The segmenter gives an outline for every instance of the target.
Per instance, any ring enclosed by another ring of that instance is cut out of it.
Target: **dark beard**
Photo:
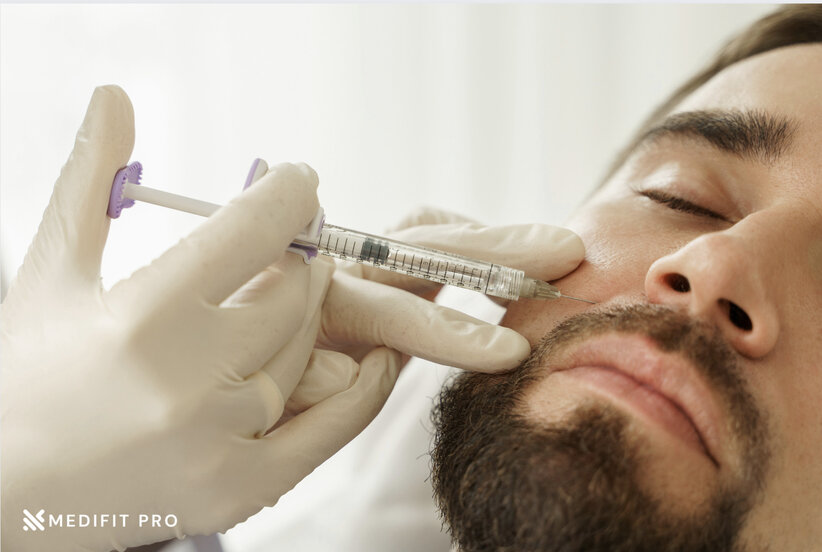
[[[494,375],[463,373],[442,394],[433,418],[437,430],[432,458],[432,474],[437,502],[454,540],[463,552],[498,551],[612,551],[721,551],[742,550],[738,537],[747,515],[762,487],[769,456],[766,441],[766,422],[742,380],[734,355],[715,330],[663,307],[638,305],[572,316],[551,331],[522,366],[512,373]],[[664,351],[677,351],[688,357],[726,405],[743,452],[743,469],[734,482],[725,485],[695,514],[677,514],[641,489],[637,475],[642,468],[642,455],[635,444],[625,439],[626,416],[614,408],[598,405],[579,406],[569,419],[553,425],[538,424],[521,415],[520,400],[528,387],[549,374],[552,354],[577,341],[610,331],[647,334]]]

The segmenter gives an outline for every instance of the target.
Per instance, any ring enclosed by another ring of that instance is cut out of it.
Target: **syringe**
[[[378,268],[443,284],[447,284],[510,300],[522,298],[553,299],[562,297],[590,303],[594,302],[562,294],[558,288],[546,282],[526,277],[523,271],[450,253],[398,241],[325,223],[321,208],[314,220],[293,242],[289,250],[302,254],[307,262],[318,253],[344,260],[366,264]],[[143,166],[136,162],[117,172],[114,180],[108,212],[110,218],[118,218],[123,208],[131,207],[136,200],[208,217],[219,209],[219,205],[139,185]],[[257,159],[253,165],[246,182],[246,187],[266,173],[268,168],[264,161]]]

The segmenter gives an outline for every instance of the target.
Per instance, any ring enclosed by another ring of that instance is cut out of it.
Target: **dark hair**
[[[651,128],[659,123],[670,111],[686,97],[721,71],[734,63],[767,51],[787,46],[811,43],[822,43],[822,5],[815,4],[805,5],[786,5],[757,21],[734,37],[722,47],[714,59],[703,69],[674,91],[672,95],[652,112],[631,141],[628,147],[621,151],[607,173],[603,181],[607,181],[623,164],[641,139]]]

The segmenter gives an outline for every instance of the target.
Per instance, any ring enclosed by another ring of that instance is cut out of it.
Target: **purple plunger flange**
[[[318,254],[317,247],[294,242],[286,250],[303,256],[306,263],[310,263]],[[262,159],[256,158],[253,162],[243,187],[244,191],[253,184],[256,180],[257,171]],[[309,238],[319,238],[319,231],[321,230],[325,220],[323,215],[322,220],[316,229],[312,229],[318,235],[314,236],[309,236]]]
[[[113,180],[107,213],[110,218],[115,219],[119,217],[123,209],[128,208],[134,205],[135,201],[132,199],[124,197],[124,187],[127,182],[132,184],[139,185],[141,180],[142,166],[140,162],[135,162],[117,171]]]
[[[260,163],[263,160],[257,157],[253,162],[243,187],[244,192],[250,185],[254,183],[257,170]]]

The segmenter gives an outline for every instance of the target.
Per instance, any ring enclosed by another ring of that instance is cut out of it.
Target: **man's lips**
[[[718,467],[724,427],[720,410],[710,390],[691,364],[679,355],[662,352],[649,338],[639,335],[609,333],[586,341],[570,349],[568,353],[562,355],[552,373],[563,372],[562,377],[571,377],[613,397],[619,402],[638,411],[646,418],[705,455]]]

